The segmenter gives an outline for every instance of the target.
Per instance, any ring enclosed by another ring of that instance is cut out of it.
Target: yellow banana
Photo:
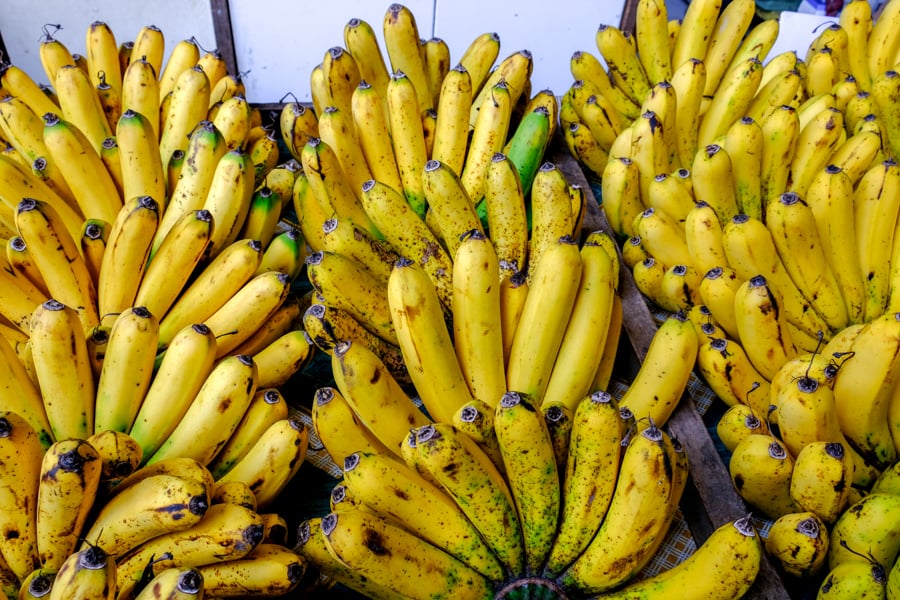
[[[762,62],[757,58],[752,56],[743,62],[732,66],[724,75],[723,79],[702,115],[698,137],[698,147],[702,148],[712,143],[730,127],[733,123],[744,115],[749,107],[759,87],[762,74]]]
[[[454,288],[451,306],[453,318],[453,345],[462,374],[473,397],[481,400],[491,406],[495,405],[506,391],[505,369],[503,351],[499,282],[500,278],[498,257],[490,240],[485,236],[473,231],[461,243],[454,262],[453,284]]]
[[[829,536],[825,522],[813,512],[805,511],[782,516],[773,523],[766,540],[765,546],[767,551],[787,573],[799,577],[807,577],[817,575],[824,567],[829,544]]]
[[[330,513],[322,518],[321,527],[327,548],[344,563],[356,569],[375,582],[403,595],[425,593],[436,598],[480,598],[490,594],[493,590],[489,580],[461,561],[381,517],[357,509]],[[363,541],[376,535],[381,541],[385,551],[374,551]],[[431,574],[426,578],[420,576],[426,572]]]
[[[188,325],[202,322],[215,312],[253,277],[260,263],[262,252],[262,246],[256,240],[238,240],[227,246],[215,259],[205,265],[197,276],[160,321],[159,345],[161,349],[168,346],[175,334]]]
[[[535,269],[509,353],[506,372],[508,389],[531,395],[540,404],[549,382],[553,364],[562,342],[565,330],[563,323],[567,322],[574,306],[582,269],[582,259],[577,245],[570,236],[564,236],[545,250]]]
[[[2,510],[0,514],[0,552],[8,569],[21,581],[38,566],[39,562],[36,522],[41,465],[44,451],[36,432],[23,417],[8,411],[0,411],[0,455],[2,459],[0,476],[5,492],[2,499]]]
[[[216,481],[223,483],[239,481],[246,484],[253,493],[260,510],[264,510],[271,506],[281,492],[299,470],[305,459],[308,446],[309,432],[304,423],[297,417],[287,417],[271,423],[248,449],[245,455],[236,461],[230,469]]]
[[[856,80],[861,90],[868,90],[871,84],[871,77],[868,60],[868,40],[873,24],[872,5],[865,5],[859,0],[852,0],[845,4],[838,17],[841,28],[846,32],[848,43],[847,49],[850,72]]]
[[[477,87],[473,76],[473,90],[474,96],[470,113],[469,124],[470,130],[475,127],[481,107],[488,98],[493,95],[494,87],[501,81],[505,82],[510,96],[510,106],[515,107],[522,96],[528,97],[526,90],[530,85],[530,79],[533,69],[533,54],[528,50],[523,49],[512,53],[498,63],[484,81],[477,93],[475,91]]]
[[[385,99],[369,81],[362,80],[353,93],[351,99],[351,114],[360,148],[371,177],[383,182],[398,191],[403,191],[402,182],[393,150],[388,123],[386,116]],[[361,194],[362,181],[352,183],[354,193]]]
[[[612,157],[604,171],[601,184],[603,201],[601,207],[614,232],[620,236],[635,236],[633,225],[636,217],[642,213],[646,207],[641,197],[640,180],[638,165],[628,157]]]
[[[183,455],[192,458],[205,465],[209,462],[234,431],[250,403],[257,388],[257,368],[253,359],[245,355],[230,355],[214,366],[180,421],[166,439],[146,462],[152,464],[173,456]]]
[[[794,460],[783,444],[770,434],[757,434],[744,437],[734,449],[729,465],[729,472],[736,489],[743,499],[771,519],[775,519],[786,514],[798,512],[799,508],[790,495],[790,480],[793,470]]]
[[[280,544],[262,542],[243,558],[210,565],[202,565],[196,568],[196,572],[202,577],[202,594],[228,596],[237,594],[266,595],[283,595],[289,593],[299,585],[306,569],[306,563],[296,552]]]
[[[59,107],[27,71],[18,66],[9,63],[4,65],[0,77],[0,86],[11,95],[20,98],[31,108],[35,115],[41,116],[49,112],[57,112]]]
[[[634,47],[621,29],[612,25],[601,24],[596,31],[595,38],[596,45],[601,55],[608,66],[610,77],[617,86],[621,87],[634,103],[641,104],[649,91],[652,84],[641,61],[651,57],[639,57],[638,49]],[[676,68],[672,62],[672,69]]]
[[[681,31],[685,34],[679,34],[672,52],[672,64],[673,70],[677,69],[685,62],[693,58],[704,59],[706,56],[710,38],[715,29],[722,4],[721,0],[704,0],[688,7],[682,19]]]
[[[623,600],[627,598],[639,598],[648,600],[665,597],[677,590],[687,599],[697,599],[720,594],[724,597],[740,597],[748,591],[757,577],[762,559],[763,544],[749,516],[721,525],[687,558],[674,567],[665,570],[655,575],[627,585],[620,590],[601,596],[606,600]]]
[[[671,55],[669,51],[668,24],[669,19],[665,2],[658,2],[654,0],[641,0],[636,6],[635,29],[635,39],[637,46],[637,54],[643,66],[651,85],[671,79],[672,74]]]
[[[470,437],[490,458],[499,471],[505,475],[505,468],[494,428],[495,408],[497,407],[476,398],[460,407],[453,415],[453,426],[460,432]]]
[[[210,506],[201,520],[191,527],[163,534],[144,543],[116,560],[116,586],[120,595],[133,594],[144,577],[152,577],[171,567],[194,567],[242,558],[250,553],[261,541],[264,532],[262,519],[259,514],[237,504],[225,503]]]
[[[188,600],[202,597],[205,591],[205,580],[203,574],[197,569],[192,567],[184,568],[173,567],[164,570],[151,579],[143,589],[135,596],[135,600]]]
[[[388,245],[375,239],[364,229],[349,219],[335,217],[327,220],[323,225],[324,251],[340,254],[355,260],[365,267],[376,277],[386,283],[394,264],[399,257]]]
[[[426,204],[423,191],[421,173],[427,158],[423,126],[416,98],[417,91],[410,77],[401,71],[393,74],[387,88],[387,101],[394,152],[403,188],[403,192],[409,204],[420,217],[424,217]]]
[[[378,357],[364,345],[350,341],[342,341],[333,349],[331,362],[337,388],[354,410],[363,424],[388,448],[399,457],[400,446],[411,427],[421,426],[430,423],[431,419],[417,407]]]
[[[853,463],[848,450],[841,442],[816,441],[806,445],[797,455],[791,481],[791,495],[800,507],[816,515],[822,523],[829,524],[833,523],[849,504],[850,484],[853,477]]]
[[[214,225],[207,249],[207,256],[213,258],[229,245],[237,240],[246,220],[253,194],[254,178],[249,158],[245,152],[236,149],[227,152],[219,159],[210,183],[209,191],[201,207],[211,213]]]
[[[159,136],[160,90],[160,81],[148,60],[140,56],[137,60],[131,61],[122,75],[122,89],[121,96],[122,112],[131,109],[147,117],[155,134]]]
[[[399,72],[406,73],[414,87],[418,106],[417,114],[423,113],[427,109],[433,107],[432,98],[429,90],[427,73],[424,59],[420,50],[420,36],[415,17],[409,8],[401,4],[393,4],[388,7],[383,20],[383,30],[385,46],[394,77]]]
[[[436,104],[437,112],[437,119],[431,157],[446,164],[458,175],[462,174],[465,161],[469,130],[469,116],[472,104],[473,92],[472,74],[460,63],[448,71],[441,84],[440,96]]]
[[[143,451],[143,456],[149,458],[172,431],[187,410],[212,369],[216,353],[216,339],[211,329],[203,323],[197,323],[186,327],[175,335],[159,360],[149,386],[129,430],[129,435],[139,443]],[[184,365],[192,365],[186,373]]]
[[[494,581],[502,580],[505,576],[503,568],[482,540],[478,531],[445,491],[387,455],[362,452],[354,452],[344,463],[344,484],[356,500],[383,516],[388,517],[403,525],[409,531],[451,554],[483,575]],[[388,489],[396,492],[386,493]]]
[[[35,263],[45,279],[52,297],[77,311],[82,325],[86,329],[99,323],[96,291],[85,261],[81,255],[74,239],[63,223],[59,212],[51,205],[33,198],[24,198],[17,205],[15,218],[17,231],[29,247]]]
[[[421,175],[424,195],[437,227],[440,237],[444,240],[449,256],[455,258],[463,237],[472,231],[483,232],[481,222],[476,211],[471,195],[467,192],[464,181],[453,170],[450,166],[435,160],[429,160],[425,164]]]
[[[148,118],[132,110],[126,110],[121,115],[116,130],[116,139],[121,164],[123,189],[122,193],[123,201],[127,202],[141,196],[149,196],[164,210],[166,206],[167,192],[165,177],[165,167],[167,163],[157,159],[159,155],[159,145]]]
[[[461,174],[460,179],[470,198],[477,203],[484,196],[484,182],[488,166],[494,153],[502,151],[509,135],[513,104],[511,88],[506,81],[501,81],[491,87],[481,103],[476,119],[472,127],[472,133]]]
[[[48,599],[59,600],[66,598],[92,598],[110,600],[115,597],[115,591],[116,568],[115,557],[107,553],[98,546],[91,546],[69,555],[57,572]]]
[[[476,94],[480,91],[499,55],[500,45],[500,36],[495,32],[485,32],[478,35],[467,45],[460,58],[459,63],[470,75],[472,92]]]
[[[279,130],[290,155],[296,160],[300,160],[301,152],[309,138],[317,136],[317,116],[313,108],[295,101],[285,103],[280,114],[279,123]]]
[[[187,141],[196,124],[207,118],[212,84],[212,74],[201,67],[199,62],[189,69],[182,71],[179,75],[172,90],[172,96],[164,115],[158,137],[159,152],[162,164],[168,164],[172,152],[176,149],[187,150]]]
[[[343,466],[346,458],[355,452],[378,454],[391,452],[362,423],[352,407],[335,387],[322,387],[315,391],[311,417],[313,430],[335,464]]]
[[[32,380],[25,366],[19,359],[13,346],[4,336],[0,336],[0,367],[0,399],[7,410],[13,412],[28,422],[38,435],[42,447],[47,448],[55,441],[53,435],[51,426],[36,382]]]
[[[525,557],[523,537],[512,494],[506,482],[489,457],[475,442],[448,424],[437,423],[417,429],[416,452],[418,462],[447,492],[480,532],[482,537],[503,565],[512,573],[524,573]],[[452,463],[460,466],[452,476],[445,468]]]
[[[43,401],[47,419],[52,428],[54,439],[60,440],[69,438],[84,439],[94,431],[95,417],[94,403],[95,391],[94,377],[88,355],[84,329],[74,309],[52,299],[43,303],[34,310],[31,321],[30,340],[37,385]]]
[[[722,401],[730,407],[740,404],[746,404],[750,406],[754,414],[765,417],[768,413],[769,401],[769,381],[753,366],[743,346],[738,341],[717,337],[702,341],[699,347],[697,359],[697,367],[700,374],[710,387]]]
[[[323,117],[328,106],[332,106],[345,115],[349,115],[351,106],[351,95],[362,79],[355,57],[340,46],[333,46],[326,51],[321,62],[326,88],[326,103],[321,111],[316,111],[319,119]]]
[[[433,108],[438,106],[442,83],[444,78],[451,67],[450,50],[446,41],[438,37],[431,37],[423,44],[425,57],[424,59],[429,91],[432,97],[431,106]]]
[[[865,555],[875,563],[883,565],[892,565],[900,549],[900,539],[891,527],[896,520],[898,497],[891,494],[881,493],[872,493],[865,496],[845,510],[833,525],[831,532],[827,563],[830,570],[844,563],[860,561],[859,548],[865,548]]]
[[[484,186],[484,201],[489,237],[495,248],[499,264],[511,265],[516,270],[526,268],[529,246],[528,239],[529,235],[524,191],[514,163],[504,153],[495,153],[487,169]]]
[[[345,46],[356,62],[361,79],[374,86],[377,95],[383,98],[390,76],[379,44],[372,26],[365,20],[358,18],[352,18],[344,25],[343,34]]]
[[[593,538],[584,551],[557,579],[562,585],[588,593],[604,592],[629,580],[651,559],[656,546],[655,538],[665,535],[674,514],[669,512],[669,504],[675,500],[670,495],[679,491],[673,485],[673,471],[668,462],[675,458],[667,449],[669,436],[651,422],[650,426],[631,438],[623,451],[616,488],[611,497],[606,515]],[[637,542],[629,535],[630,527],[639,527],[644,533]]]
[[[173,90],[178,78],[182,72],[194,66],[200,57],[198,44],[194,38],[181,39],[173,46],[162,69],[157,71],[159,96],[160,101]]]
[[[448,423],[452,421],[452,416],[459,407],[472,399],[472,393],[469,389],[456,355],[450,333],[444,323],[443,308],[434,286],[424,269],[407,259],[400,259],[392,270],[387,287],[387,299],[395,332],[413,383],[428,413],[437,421]]]
[[[769,434],[768,420],[762,420],[749,405],[752,396],[746,398],[747,404],[736,404],[728,408],[719,419],[716,425],[716,433],[723,444],[729,452],[733,451],[744,438],[752,434]]]
[[[140,58],[145,56],[149,63],[153,66],[154,72],[158,74],[162,73],[162,67],[165,45],[164,35],[161,29],[155,25],[150,24],[141,27],[135,36],[130,56]]]
[[[113,129],[109,123],[97,93],[87,73],[74,66],[63,66],[57,70],[53,84],[59,103],[62,118],[80,129],[98,152],[103,140],[113,135]]]

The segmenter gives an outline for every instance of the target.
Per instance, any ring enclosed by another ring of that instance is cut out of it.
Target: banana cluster
[[[291,462],[302,462],[308,435],[300,422],[290,418],[286,434],[265,433],[233,470],[221,477],[194,458],[175,456],[132,469],[139,460],[127,453],[140,450],[123,435],[99,434],[86,439],[66,438],[44,449],[37,431],[20,415],[6,410],[0,413],[0,481],[4,490],[0,520],[0,587],[8,598],[159,599],[282,595],[296,588],[306,572],[306,561],[287,545],[288,522],[269,508],[273,474],[262,488],[244,476],[265,477],[267,472],[285,469],[287,457],[273,461],[269,458],[282,446],[291,446]],[[249,473],[251,462],[256,463],[254,475]]]
[[[0,546],[5,584],[22,591],[61,578],[51,597],[67,597],[75,579],[107,587],[78,597],[135,597],[158,569],[180,567],[167,575],[169,588],[191,584],[192,593],[225,596],[248,593],[253,586],[273,594],[294,587],[304,565],[294,552],[262,542],[263,516],[305,460],[309,431],[289,409],[278,388],[309,361],[315,349],[299,323],[305,303],[292,289],[308,253],[299,229],[284,225],[282,214],[290,205],[297,169],[294,161],[279,164],[278,142],[216,52],[202,53],[194,40],[177,43],[163,66],[164,37],[156,27],[144,27],[133,42],[118,44],[106,23],[94,22],[88,30],[84,55],[74,54],[51,36],[41,42],[40,55],[51,87],[43,88],[14,64],[4,65],[0,79],[0,135],[6,147],[0,159],[0,224],[5,250],[0,261],[0,403],[5,419],[32,433],[4,450],[3,488],[17,491],[2,497],[3,538]],[[124,483],[187,461],[206,476],[154,478],[132,489]],[[216,502],[217,495],[240,491],[253,510]],[[185,543],[184,558],[161,559]],[[199,567],[232,558],[227,567]]]
[[[622,256],[642,293],[664,311],[685,313],[697,326],[696,370],[729,408],[717,425],[719,436],[730,451],[729,468],[735,487],[748,504],[774,522],[766,547],[787,573],[800,577],[824,577],[819,597],[861,596],[865,584],[883,593],[897,553],[875,550],[893,540],[890,500],[874,486],[900,458],[896,349],[900,293],[897,227],[900,206],[896,106],[900,44],[891,32],[900,16],[900,1],[889,1],[876,20],[867,1],[848,1],[837,21],[821,29],[804,56],[792,51],[768,58],[778,21],[766,20],[750,29],[753,2],[693,1],[682,22],[667,21],[662,2],[639,1],[634,40],[623,39],[601,26],[597,42],[607,65],[605,82],[621,93],[627,90],[638,109],[618,129],[606,125],[603,161],[591,163],[573,151],[586,167],[602,177],[602,209],[622,241]],[[602,90],[578,76],[559,112],[587,125],[596,116]],[[885,520],[856,524],[870,502]],[[591,60],[578,53],[572,60],[573,71]]]
[[[749,588],[758,573],[763,544],[747,518],[720,528],[687,560],[652,577],[636,578],[658,550],[674,517],[688,474],[687,456],[678,441],[653,424],[639,429],[633,416],[610,394],[599,390],[583,398],[569,417],[557,406],[542,410],[529,394],[508,391],[494,407],[475,400],[461,408],[452,423],[434,422],[412,428],[403,439],[400,458],[389,450],[370,445],[345,455],[342,480],[333,488],[329,513],[307,519],[299,526],[297,550],[325,582],[338,583],[373,598],[463,598],[534,597],[661,598],[682,593],[688,583],[700,590],[698,597],[720,598],[739,597]],[[341,448],[325,441],[327,449],[337,456]],[[329,403],[339,396],[331,390]]]

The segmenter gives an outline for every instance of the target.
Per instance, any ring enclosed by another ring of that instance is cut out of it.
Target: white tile
[[[451,61],[455,64],[471,41],[483,32],[493,31],[499,35],[501,44],[498,61],[519,50],[530,50],[533,56],[534,68],[532,79],[532,90],[550,89],[557,95],[563,94],[573,81],[569,68],[569,59],[576,50],[589,51],[598,56],[595,40],[596,31],[601,24],[619,26],[624,2],[604,0],[587,3],[582,0],[557,0],[548,4],[541,2],[486,2],[482,0],[437,0],[435,23],[435,36],[445,39],[451,51]]]
[[[806,53],[811,43],[821,31],[824,23],[829,23],[835,20],[819,15],[802,13],[793,11],[782,11],[779,15],[779,34],[765,61],[786,51],[794,50],[801,59],[805,59]]]
[[[384,53],[382,25],[389,3],[360,0],[341,0],[337,2],[287,2],[283,0],[230,0],[231,19],[239,70],[242,74],[250,102],[278,102],[289,92],[303,102],[310,102],[309,77],[312,70],[322,59],[330,47],[343,46],[343,28],[351,18],[359,18],[370,24],[378,36]],[[433,0],[412,0],[404,3],[413,13],[422,38],[427,39],[431,37],[433,17]]]
[[[39,46],[44,24],[58,24],[63,26],[54,36],[65,44],[72,53],[84,54],[86,34],[91,23],[99,20],[107,23],[115,34],[117,42],[132,41],[143,25],[157,25],[165,36],[167,52],[180,40],[195,37],[204,49],[215,49],[216,43],[209,0],[155,0],[151,2],[132,0],[94,0],[82,3],[69,0],[4,0],[0,16],[0,30],[11,62],[24,70],[40,83],[48,83],[39,59]]]

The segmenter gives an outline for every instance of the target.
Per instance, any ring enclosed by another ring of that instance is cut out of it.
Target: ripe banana
[[[115,557],[107,553],[98,546],[89,546],[84,549],[69,555],[56,574],[48,598],[52,600],[61,600],[65,598],[92,598],[110,600],[115,597],[116,581],[116,566]]]
[[[744,437],[733,450],[728,466],[730,475],[736,489],[744,500],[770,518],[775,519],[786,514],[799,512],[799,508],[790,495],[790,482],[795,461],[783,444],[772,435],[756,433]]]
[[[39,562],[36,522],[41,465],[44,450],[34,429],[18,414],[0,410],[0,476],[5,492],[0,500],[0,554],[9,568],[21,582],[38,566]]]
[[[806,444],[796,456],[791,481],[791,494],[797,504],[804,510],[814,513],[822,523],[831,525],[848,506],[854,467],[849,448],[840,442],[817,441]]]

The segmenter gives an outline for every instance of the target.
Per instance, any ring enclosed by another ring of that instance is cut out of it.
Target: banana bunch
[[[328,514],[308,518],[299,525],[297,551],[319,573],[324,585],[338,583],[372,598],[451,598],[562,597],[632,598],[662,598],[677,592],[680,597],[729,598],[743,595],[757,576],[763,544],[748,518],[722,527],[682,564],[649,577],[639,575],[660,546],[676,512],[687,477],[687,457],[679,442],[654,424],[639,429],[633,415],[610,394],[599,390],[582,398],[568,418],[567,438],[557,442],[559,417],[551,410],[541,410],[529,394],[509,391],[494,408],[476,400],[461,408],[452,423],[434,422],[408,429],[398,457],[388,449],[370,446],[344,454],[343,477],[333,489]],[[689,581],[698,586],[696,597],[683,586]],[[338,447],[322,438],[329,452]]]
[[[411,261],[426,274],[437,291],[442,314],[449,317],[456,287],[454,271],[458,268],[475,279],[474,266],[456,267],[466,237],[486,236],[501,276],[478,274],[504,281],[500,294],[514,302],[523,295],[519,279],[531,279],[538,254],[564,234],[579,238],[586,205],[585,191],[569,183],[557,166],[543,159],[558,123],[558,99],[549,89],[531,93],[532,54],[524,49],[501,58],[498,34],[479,34],[453,63],[446,43],[439,39],[421,41],[414,14],[404,5],[391,3],[383,17],[384,49],[378,43],[372,25],[359,18],[351,19],[343,29],[344,45],[330,48],[310,75],[311,107],[289,102],[280,115],[281,138],[301,168],[293,190],[293,206],[310,253],[305,264],[314,293],[302,321],[316,347],[330,354],[340,341],[351,340],[371,350],[405,389],[422,381],[400,351],[402,333],[395,329],[388,304],[388,281],[398,259]],[[481,372],[468,374],[495,399],[505,391],[496,384],[502,371],[498,331],[491,335],[493,362],[470,367]],[[467,316],[458,322],[470,327]],[[451,406],[460,398],[447,398]]]
[[[241,459],[221,475],[194,459],[178,455],[128,471],[121,467],[129,463],[127,453],[141,450],[123,435],[95,435],[86,439],[66,438],[44,449],[38,434],[25,418],[13,412],[1,411],[0,416],[0,481],[3,487],[2,526],[4,534],[0,546],[0,580],[6,598],[34,597],[99,599],[236,597],[247,594],[284,595],[296,587],[305,573],[307,562],[287,546],[287,522],[269,508],[285,465],[302,462],[307,442],[307,432],[295,418],[285,419],[292,434],[276,433],[282,426],[268,428]]]

